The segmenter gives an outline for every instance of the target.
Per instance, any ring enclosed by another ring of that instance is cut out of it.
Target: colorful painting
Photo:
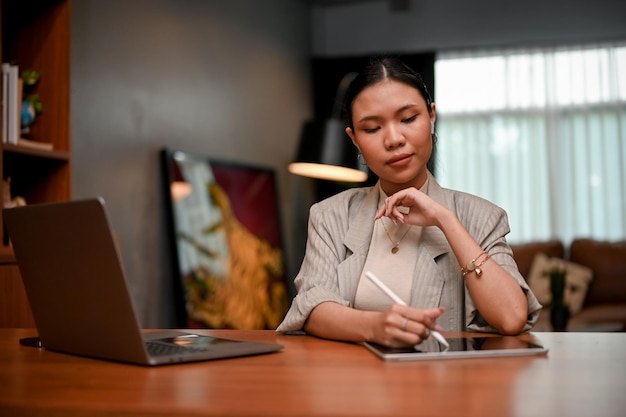
[[[163,151],[167,193],[170,204],[171,232],[174,249],[174,263],[181,280],[181,296],[184,302],[185,326],[192,327],[248,329],[275,329],[288,309],[288,298],[275,174],[271,169],[215,160],[192,153],[168,149]]]

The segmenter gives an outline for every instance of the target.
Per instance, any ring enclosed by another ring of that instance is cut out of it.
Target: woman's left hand
[[[393,221],[424,227],[429,226],[440,226],[440,214],[444,208],[427,195],[414,187],[410,187],[399,191],[385,199],[383,206],[378,211],[375,218],[378,219],[384,216],[388,217]],[[409,212],[404,212],[399,209],[401,207],[409,208]]]

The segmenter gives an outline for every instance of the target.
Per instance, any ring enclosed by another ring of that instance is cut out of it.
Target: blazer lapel
[[[420,308],[433,308],[439,306],[441,299],[445,282],[445,277],[437,265],[439,258],[450,250],[446,239],[443,233],[437,227],[425,227],[422,232],[421,241],[418,249],[416,266],[414,271],[411,298],[411,305]]]
[[[421,308],[433,308],[440,305],[446,277],[440,272],[448,269],[439,267],[436,264],[441,260],[441,256],[446,254],[451,250],[443,232],[437,227],[432,226],[423,228],[415,270],[413,278],[411,305]],[[450,207],[450,203],[446,199],[445,194],[440,186],[429,172],[428,187],[427,193],[430,198],[447,207]]]
[[[378,206],[379,194],[379,188],[376,184],[365,197],[362,203],[353,215],[349,215],[351,219],[346,219],[350,225],[344,240],[344,244],[347,249],[346,258],[338,266],[338,283],[341,295],[350,300],[352,306],[361,274],[364,267],[374,226],[374,217]]]

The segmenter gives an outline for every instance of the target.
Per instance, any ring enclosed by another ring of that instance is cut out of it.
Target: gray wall
[[[302,122],[311,115],[308,66],[309,46],[308,9],[304,2],[285,0],[252,1],[154,0],[81,0],[72,2],[72,119],[73,199],[102,195],[107,202],[111,221],[117,232],[138,312],[144,327],[166,327],[172,324],[171,269],[168,253],[158,153],[163,146],[175,147],[224,159],[272,167],[277,170],[281,194],[286,240],[291,238],[292,202],[303,200],[297,197],[299,182],[284,169],[295,152]]]
[[[302,122],[313,113],[308,60],[311,55],[322,56],[364,55],[380,52],[402,52],[483,46],[626,39],[626,3],[622,0],[529,0],[524,2],[505,0],[412,0],[408,12],[392,12],[385,0],[338,1],[338,5],[327,6],[328,1],[315,2],[311,11],[306,0],[77,0],[72,3],[72,80],[73,198],[101,195],[106,198],[111,220],[117,232],[143,327],[169,327],[172,323],[171,275],[157,151],[166,146],[201,152],[222,159],[259,164],[275,168],[279,178],[289,273],[293,277],[302,254],[302,245],[311,182],[288,174],[285,167],[295,152]]]

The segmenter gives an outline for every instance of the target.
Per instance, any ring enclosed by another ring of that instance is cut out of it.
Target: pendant
[[[399,250],[399,249],[398,245],[394,245],[396,246],[393,246],[391,250],[392,254],[396,254]]]

